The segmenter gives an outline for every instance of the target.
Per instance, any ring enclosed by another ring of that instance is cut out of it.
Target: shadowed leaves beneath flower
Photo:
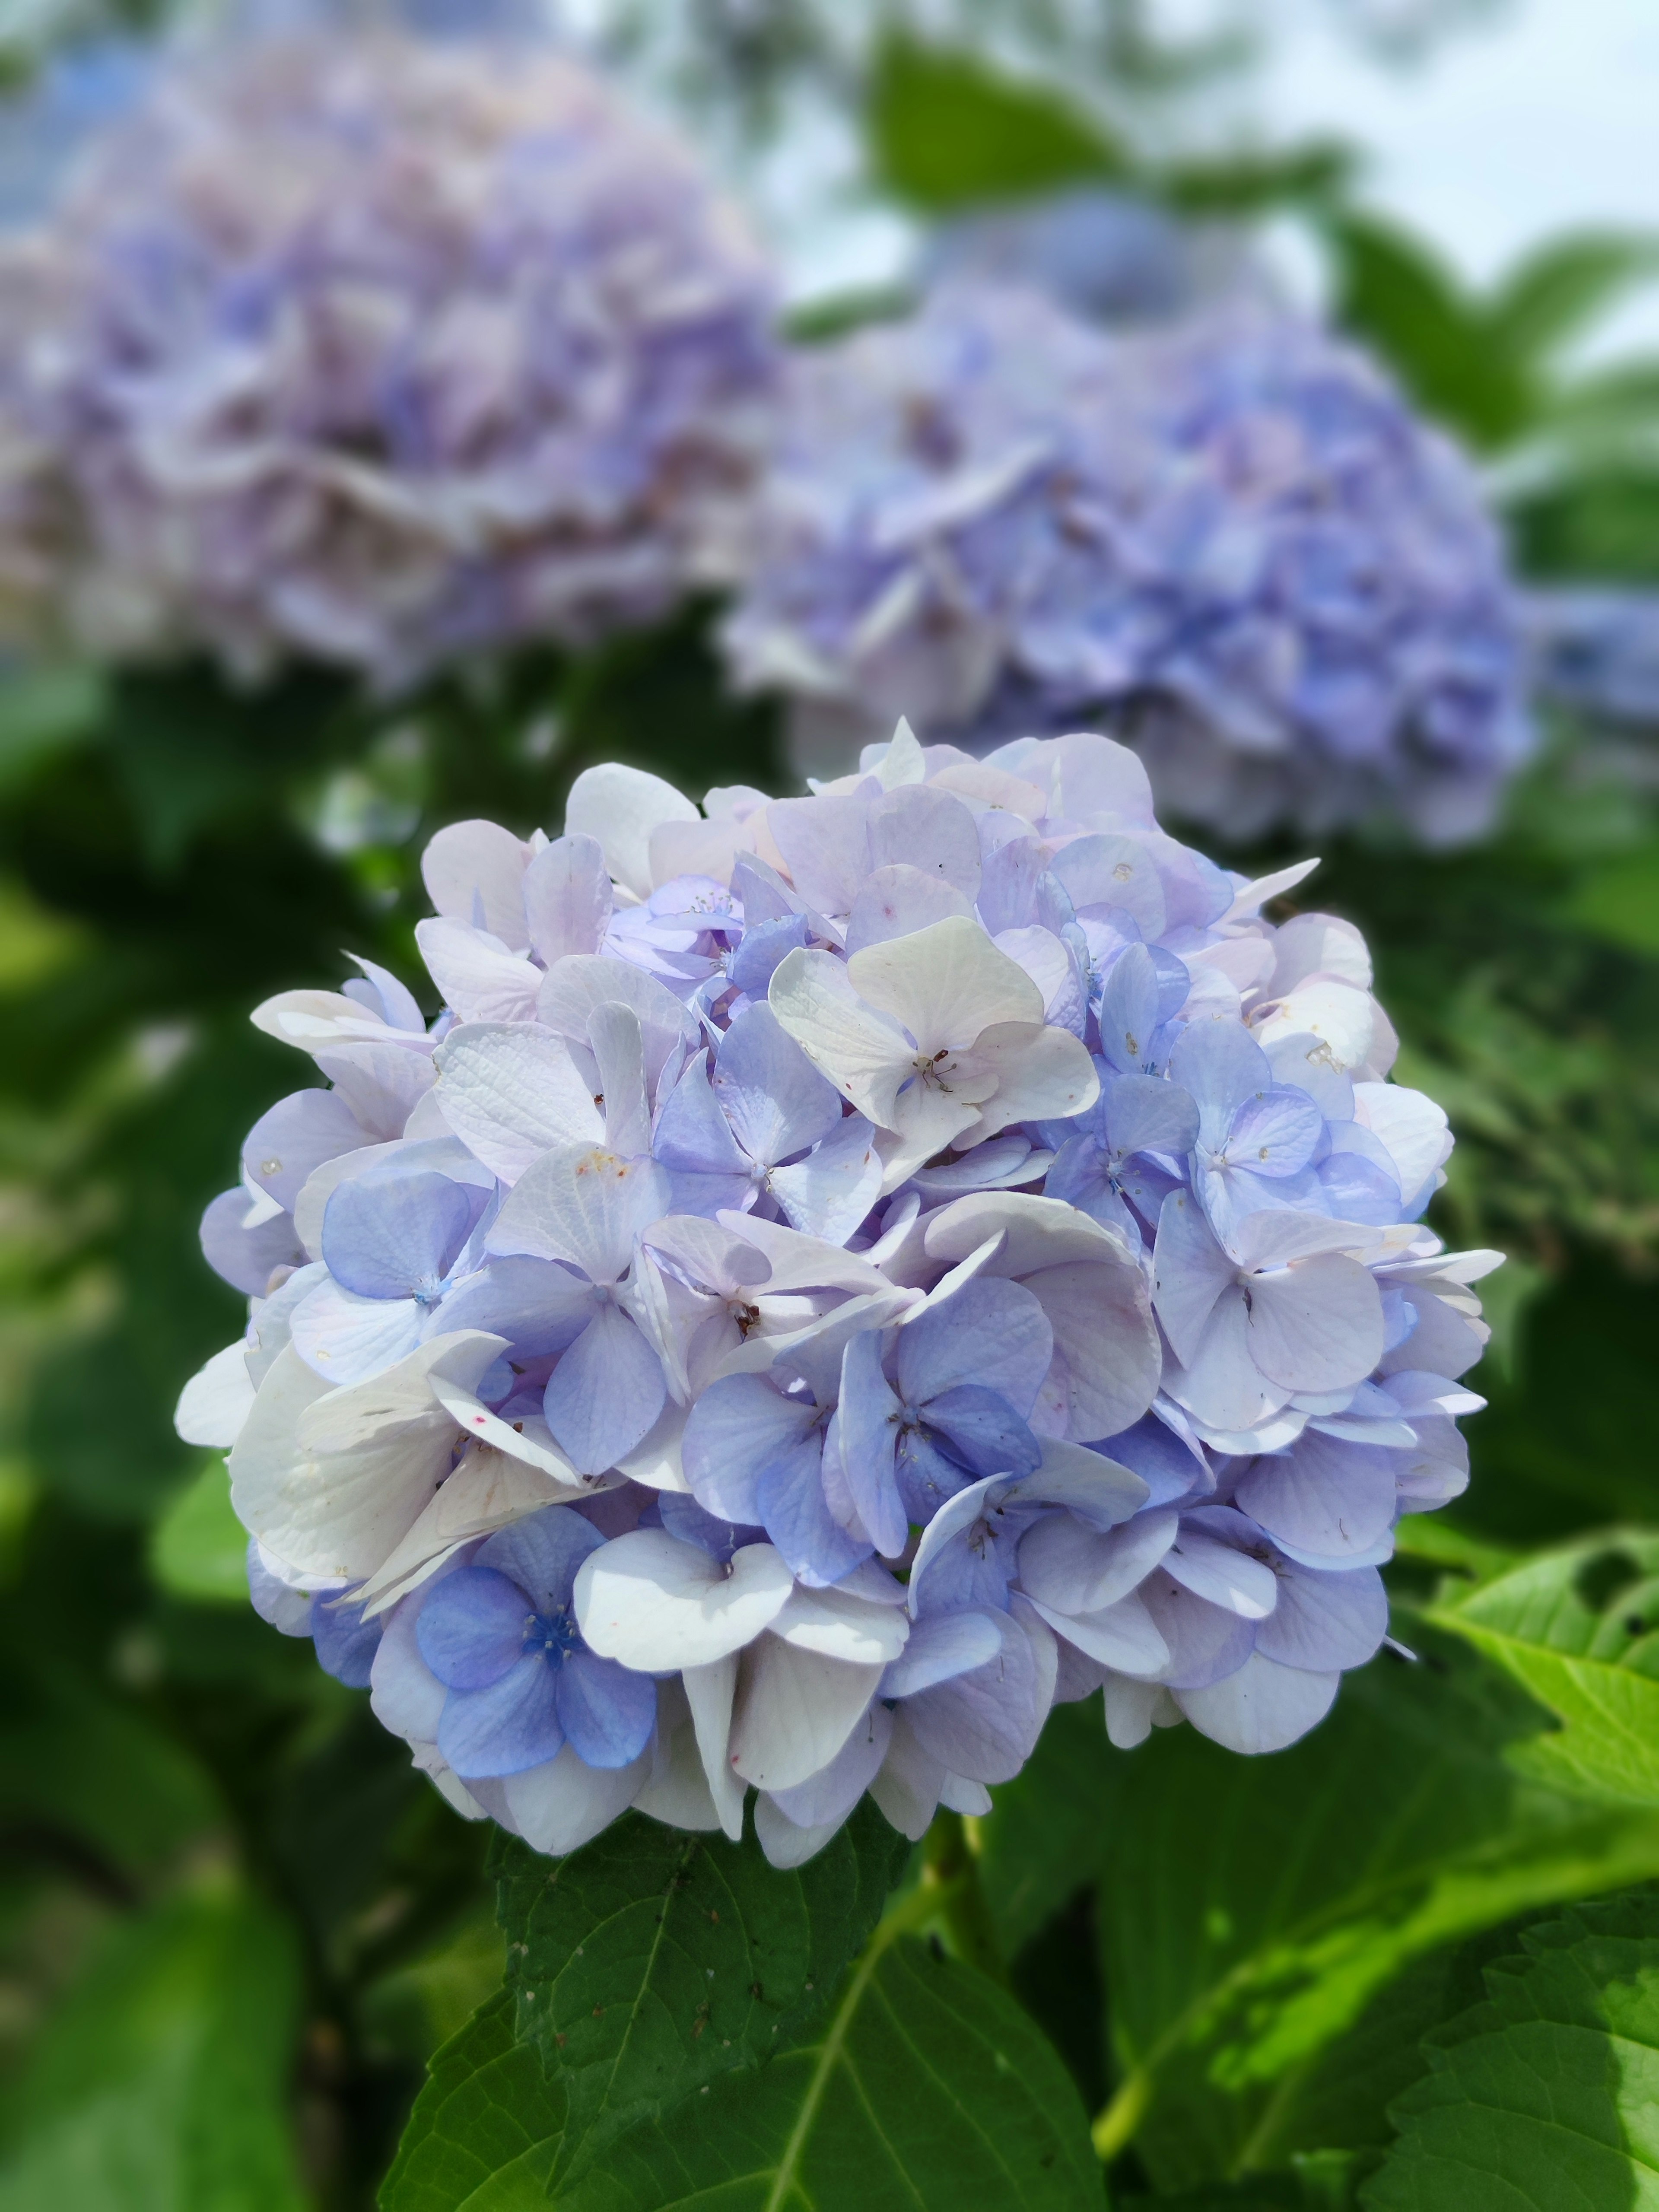
[[[1647,1812],[1603,1808],[1531,1786],[1514,1771],[1516,1753],[1532,1753],[1545,1718],[1493,1669],[1414,1622],[1406,1632],[1424,1662],[1382,1665],[1352,1679],[1317,1737],[1270,1760],[1237,1760],[1186,1730],[1160,1735],[1127,1760],[1079,1739],[1094,1714],[1059,1715],[1025,1773],[1003,1791],[986,1829],[988,1888],[1018,1934],[1032,1929],[1045,1893],[1056,1901],[1087,1864],[1079,1850],[1091,1833],[1100,1882],[1097,1908],[1121,2095],[1132,2085],[1150,2101],[1133,2137],[1137,2152],[1163,2189],[1192,2187],[1230,2172],[1256,2136],[1273,2163],[1297,2144],[1292,2083],[1358,2020],[1373,1997],[1417,1957],[1540,1905],[1659,1874],[1659,1823]]]
[[[566,2212],[664,2212],[717,2200],[749,2212],[1081,2212],[1101,2203],[1101,2185],[1076,2093],[1054,2056],[1013,2002],[987,1978],[902,1932],[908,1917],[902,1906],[878,1931],[807,2035],[782,2049],[757,2075],[726,2075],[621,2136],[559,2189]],[[531,2075],[525,2046],[510,2045],[505,2007],[496,2000],[440,2057],[385,2201],[388,2212],[435,2212],[466,2203],[532,2201],[568,2160],[561,2141],[561,2085]]]
[[[751,1834],[738,1846],[719,1836],[686,1835],[634,1814],[554,1866],[514,1841],[498,1847],[499,1915],[508,1938],[508,2014],[487,2008],[435,2063],[385,2199],[390,2212],[413,2212],[465,2201],[441,2179],[481,2154],[507,2160],[506,2136],[486,2116],[499,2100],[531,2134],[513,2142],[514,2159],[548,2136],[542,2176],[580,2177],[624,2130],[653,2122],[726,2073],[752,2068],[792,2045],[804,2024],[821,2011],[845,1967],[874,1929],[908,1847],[867,1804],[824,1850],[795,1871],[769,1868]],[[506,2050],[514,2021],[520,2038],[546,2069],[531,2104],[520,2100],[522,2063]]]

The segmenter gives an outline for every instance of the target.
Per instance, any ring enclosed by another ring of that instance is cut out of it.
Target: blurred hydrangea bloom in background
[[[943,287],[913,321],[875,327],[798,359],[783,453],[769,482],[752,579],[726,629],[729,656],[741,681],[794,694],[806,764],[818,765],[896,712],[975,751],[1018,730],[1062,730],[1103,708],[1145,758],[1161,805],[1242,839],[1282,821],[1308,830],[1389,813],[1438,842],[1477,832],[1529,744],[1519,629],[1498,541],[1467,466],[1359,354],[1296,317],[1242,301],[1166,326],[1114,337],[1086,326],[1036,293],[981,283]]]
[[[1040,289],[1085,319],[1109,325],[1161,320],[1224,293],[1265,287],[1240,227],[1183,221],[1145,198],[1100,186],[1080,185],[1035,198],[969,210],[940,222],[927,242],[921,259],[921,279],[930,290],[981,282]]]
[[[1540,696],[1598,722],[1636,732],[1659,728],[1659,593],[1630,588],[1567,586],[1531,591],[1526,601],[1527,634],[1534,660],[1534,682]]]
[[[0,402],[0,632],[26,643],[61,625],[79,645],[118,658],[204,647],[237,672],[258,673],[295,654],[349,665],[393,687],[441,659],[532,636],[576,642],[659,613],[690,586],[731,573],[733,515],[754,465],[773,374],[771,275],[740,218],[686,149],[577,64],[534,43],[446,41],[336,27],[269,35],[172,59],[129,118],[98,143],[46,220],[0,248],[0,307],[9,330]]]
[[[833,1835],[866,1790],[896,1827],[920,1836],[939,1804],[975,1813],[1029,1756],[1052,1704],[1101,1692],[1115,1744],[1182,1721],[1247,1753],[1295,1741],[1383,1641],[1394,1522],[1454,1498],[1468,1479],[1456,1418],[1481,1403],[1459,1383],[1486,1335],[1470,1285],[1498,1255],[1451,1255],[1420,1220],[1452,1145],[1439,1108],[1387,1079],[1396,1048],[1358,930],[1311,911],[1274,927],[1261,912],[1315,864],[1247,883],[1161,830],[1141,763],[1101,736],[1017,741],[980,760],[901,730],[845,778],[803,799],[727,787],[696,806],[656,777],[611,765],[578,777],[558,839],[467,821],[439,832],[422,862],[435,914],[416,933],[443,1010],[434,1024],[386,969],[268,1000],[254,1020],[313,1058],[330,1084],[283,1098],[249,1133],[240,1181],[204,1219],[208,1259],[251,1299],[249,1328],[185,1388],[178,1421],[186,1441],[226,1449],[260,1611],[355,1681],[453,1802],[554,1852],[572,1849],[631,1804],[669,1823],[740,1834],[747,1788],[767,1854],[793,1865]]]

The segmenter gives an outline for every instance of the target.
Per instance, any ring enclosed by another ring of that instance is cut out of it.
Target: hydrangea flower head
[[[9,357],[0,400],[0,500],[14,520],[9,622],[61,620],[86,645],[118,655],[201,647],[243,672],[300,654],[347,664],[393,685],[444,657],[534,635],[575,641],[659,613],[692,582],[727,574],[732,518],[754,464],[772,371],[769,274],[739,221],[686,150],[587,71],[549,49],[335,30],[268,37],[175,63],[98,147],[49,218],[0,255]]]
[[[981,760],[901,729],[840,781],[795,799],[730,786],[696,805],[655,777],[612,765],[579,777],[558,838],[463,822],[434,838],[422,870],[437,915],[417,926],[438,1018],[384,969],[268,1000],[255,1021],[312,1058],[330,1087],[301,1088],[263,1116],[202,1231],[208,1259],[251,1298],[249,1326],[184,1391],[180,1433],[227,1449],[259,1610],[354,1682],[456,1806],[560,1852],[633,1806],[669,1823],[741,1833],[750,1789],[761,1843],[780,1865],[810,1856],[869,1791],[893,1824],[917,1836],[939,1804],[978,1813],[1029,1755],[1053,1702],[1100,1693],[1115,1745],[1183,1721],[1244,1753],[1303,1735],[1384,1638],[1394,1522],[1457,1495],[1468,1476],[1455,1419],[1481,1403],[1459,1383],[1486,1336],[1469,1285],[1497,1255],[1448,1254],[1421,1218],[1451,1145],[1440,1109],[1388,1078],[1395,1048],[1358,930],[1319,912],[1262,918],[1308,868],[1246,883],[1164,833],[1135,755],[1098,735],[1017,740]]]
[[[1359,355],[1301,321],[1248,303],[1217,307],[1164,328],[1111,337],[1032,292],[969,283],[943,288],[912,322],[878,326],[797,359],[783,454],[766,492],[752,578],[726,631],[739,679],[781,687],[803,702],[806,749],[898,713],[975,750],[1018,729],[1060,730],[1103,708],[1145,758],[1163,804],[1241,837],[1282,819],[1308,829],[1390,811],[1439,842],[1477,829],[1528,745],[1517,626],[1498,541],[1468,469]]]

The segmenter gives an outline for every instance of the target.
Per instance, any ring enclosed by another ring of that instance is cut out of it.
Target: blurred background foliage
[[[297,1077],[246,1012],[278,987],[334,984],[348,947],[413,976],[420,847],[443,822],[485,813],[524,831],[557,822],[568,780],[588,761],[621,755],[683,785],[787,781],[776,710],[723,692],[702,605],[586,657],[535,654],[459,672],[387,705],[321,672],[244,692],[195,665],[143,674],[19,668],[0,687],[0,2212],[339,2212],[371,2204],[429,2054],[498,1984],[502,1963],[481,1836],[453,1817],[351,1693],[252,1615],[220,1467],[178,1444],[170,1417],[180,1382],[241,1325],[240,1303],[200,1261],[195,1226],[252,1119]],[[1094,1707],[1065,1709],[985,1830],[989,1886],[1017,1989],[1058,2044],[1090,2108],[1115,2112],[1112,2191],[1193,2206],[1341,2206],[1390,2134],[1384,2107],[1422,2070],[1417,2036],[1480,1996],[1480,1968],[1563,1902],[1659,1877],[1659,1814],[1559,1796],[1506,1755],[1537,1731],[1538,1711],[1492,1662],[1424,1621],[1416,1668],[1387,1658],[1349,1683],[1330,1723],[1273,1761],[1240,1762],[1185,1730],[1112,1758]],[[1527,1549],[1659,1515],[1646,1424],[1659,1285],[1659,784],[1640,729],[1589,726],[1560,710],[1498,835],[1474,851],[1431,857],[1383,838],[1334,841],[1312,891],[1365,928],[1404,1047],[1400,1073],[1447,1104],[1460,1141],[1435,1218],[1453,1242],[1502,1247],[1470,1492],[1394,1570],[1404,1620]],[[1551,241],[1478,293],[1367,199],[1358,152],[1336,143],[1195,148],[1170,121],[1241,63],[1240,32],[1182,42],[1136,5],[962,7],[941,39],[885,10],[842,21],[799,1],[744,9],[710,5],[613,15],[611,41],[730,134],[783,131],[803,82],[859,119],[869,191],[927,220],[1089,180],[1237,234],[1290,211],[1324,257],[1335,315],[1487,464],[1527,578],[1659,585],[1659,361],[1583,371],[1577,342],[1613,302],[1659,270],[1655,240],[1607,233]],[[13,71],[106,16],[17,9],[0,38]],[[819,327],[892,307],[832,302]],[[1289,853],[1226,854],[1252,870]]]

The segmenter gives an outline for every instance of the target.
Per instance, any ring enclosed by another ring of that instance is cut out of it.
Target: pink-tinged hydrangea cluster
[[[1470,1285],[1498,1255],[1451,1255],[1420,1220],[1451,1144],[1439,1109],[1387,1078],[1396,1047],[1357,929],[1314,911],[1273,926],[1261,912],[1315,864],[1246,883],[1161,831],[1140,763],[1101,736],[1019,740],[981,761],[901,729],[849,775],[805,799],[712,790],[700,809],[655,777],[613,765],[580,776],[559,838],[467,822],[438,833],[422,863],[435,914],[416,933],[443,1012],[429,1025],[404,984],[369,963],[340,991],[288,992],[258,1010],[258,1026],[313,1055],[328,1085],[283,1098],[248,1135],[240,1182],[207,1211],[206,1255],[251,1300],[249,1328],[185,1389],[180,1433],[228,1452],[257,1605],[354,1682],[455,1804],[562,1852],[631,1805],[669,1822],[741,1832],[747,1790],[766,1851],[789,1865],[817,1850],[866,1792],[911,1836],[943,1805],[976,1813],[1029,1755],[1053,1702],[1100,1692],[1116,1745],[1182,1720],[1243,1753],[1277,1748],[1310,1729],[1384,1638],[1394,1522],[1458,1494],[1468,1470],[1455,1419],[1481,1403],[1458,1383],[1486,1337]]]
[[[253,674],[294,655],[345,664],[395,686],[444,659],[531,637],[575,641],[657,615],[690,586],[731,573],[735,523],[762,443],[774,373],[770,274],[741,221],[685,149],[590,73],[550,49],[334,31],[265,38],[165,68],[131,116],[104,136],[47,219],[0,249],[0,307],[8,331],[0,383],[0,625],[27,636],[64,627],[76,641],[116,657],[198,647]]]
[[[1529,743],[1517,624],[1499,544],[1469,470],[1359,354],[1301,320],[1243,302],[1115,337],[1033,292],[966,283],[942,288],[913,321],[877,326],[797,357],[781,449],[766,484],[750,581],[726,633],[738,678],[794,695],[808,761],[905,713],[921,732],[978,750],[1018,730],[1062,731],[1104,710],[1145,759],[1162,805],[1239,839],[1282,820],[1311,830],[1376,814],[1400,816],[1437,842],[1478,830]]]

